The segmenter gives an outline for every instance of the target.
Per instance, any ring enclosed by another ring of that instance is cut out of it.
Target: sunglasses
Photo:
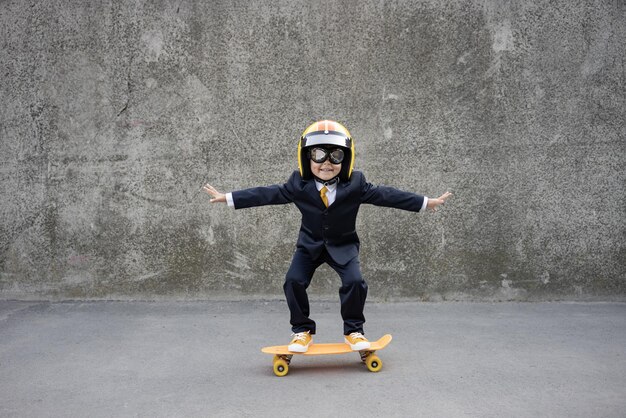
[[[331,163],[336,164],[340,164],[343,160],[345,155],[343,150],[339,148],[329,149],[319,147],[315,147],[310,149],[309,154],[309,158],[316,163],[322,163],[329,159]]]

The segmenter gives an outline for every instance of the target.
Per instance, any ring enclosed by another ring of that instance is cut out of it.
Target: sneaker
[[[307,332],[303,332],[292,334],[293,339],[288,347],[288,351],[300,353],[304,353],[308,350],[309,346],[312,342],[312,337],[309,331],[305,331]]]
[[[354,332],[350,334],[345,336],[345,342],[350,346],[353,351],[365,350],[370,348],[370,342],[364,337],[362,333],[358,332]]]

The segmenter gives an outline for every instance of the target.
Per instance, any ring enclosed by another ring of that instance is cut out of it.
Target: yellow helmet
[[[355,156],[355,151],[354,142],[349,132],[344,126],[337,122],[329,120],[323,120],[311,124],[303,133],[300,138],[298,145],[298,162],[300,173],[303,179],[309,179],[313,177],[310,167],[308,152],[307,148],[319,145],[334,145],[342,148],[345,155],[339,177],[343,181],[348,181],[353,171]]]

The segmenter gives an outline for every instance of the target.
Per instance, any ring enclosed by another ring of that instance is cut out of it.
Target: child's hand
[[[449,192],[446,192],[438,198],[430,198],[428,199],[427,208],[432,210],[433,212],[437,212],[437,207],[445,204],[446,199],[453,195]]]
[[[220,203],[218,202],[226,203],[226,195],[216,190],[214,187],[207,183],[207,184],[203,186],[203,191],[204,191],[209,194],[212,198],[210,200],[211,203]]]

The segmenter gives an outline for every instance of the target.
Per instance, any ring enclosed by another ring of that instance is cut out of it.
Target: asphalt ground
[[[65,302],[59,303],[0,301],[0,417],[331,417],[626,417],[626,303],[368,303],[366,307],[366,335],[374,340],[386,333],[394,334],[392,343],[379,354],[384,363],[381,372],[370,373],[355,354],[293,358],[288,376],[278,378],[272,373],[272,356],[259,352],[262,346],[286,344],[290,336],[287,305],[281,301],[126,302]],[[338,302],[313,301],[312,316],[319,325],[314,342],[340,342],[342,331]]]

